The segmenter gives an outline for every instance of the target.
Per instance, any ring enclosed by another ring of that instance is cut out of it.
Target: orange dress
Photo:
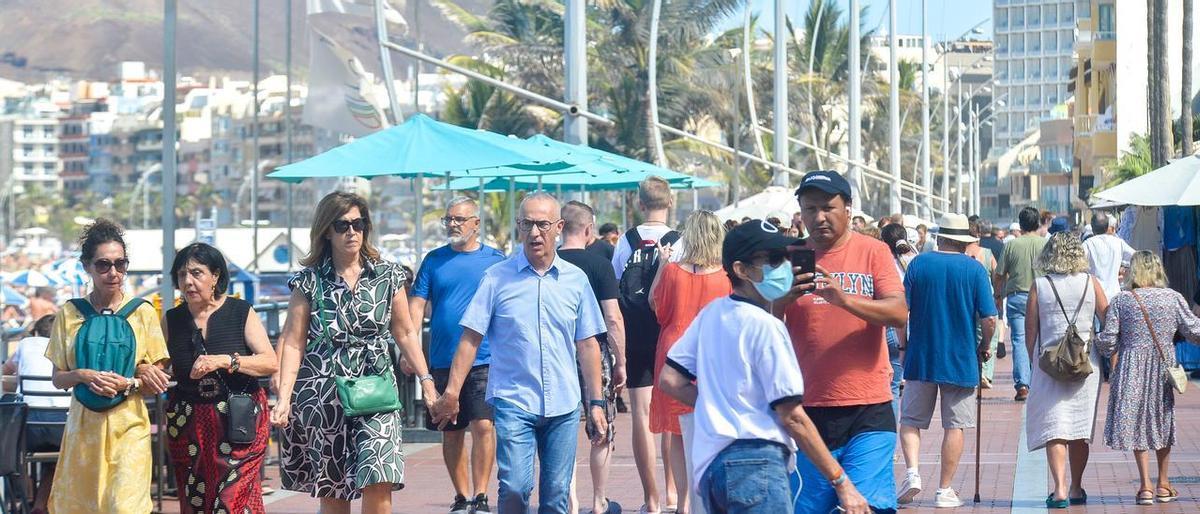
[[[713,300],[731,294],[731,284],[726,273],[721,270],[706,274],[698,274],[690,272],[692,265],[682,265],[670,262],[662,271],[657,288],[653,291],[657,317],[661,328],[656,350],[654,373],[654,385],[651,399],[649,424],[651,432],[681,435],[679,415],[691,413],[692,409],[665,394],[657,385],[658,378],[665,363],[668,352],[703,308]]]

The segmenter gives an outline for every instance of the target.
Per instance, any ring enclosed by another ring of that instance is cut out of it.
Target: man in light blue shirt
[[[522,251],[488,269],[462,319],[463,334],[454,357],[445,392],[432,408],[435,423],[452,423],[458,415],[460,391],[484,336],[490,341],[491,353],[487,399],[493,405],[499,473],[498,512],[527,513],[533,484],[534,455],[540,459],[539,513],[558,513],[567,511],[569,486],[574,470],[580,398],[576,353],[587,385],[586,411],[597,428],[593,444],[606,444],[607,425],[600,376],[600,352],[595,336],[605,331],[605,322],[584,271],[556,256],[556,240],[563,227],[558,201],[546,193],[534,193],[523,200],[517,222],[523,245]]]

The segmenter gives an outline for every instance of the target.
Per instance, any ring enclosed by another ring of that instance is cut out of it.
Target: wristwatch
[[[608,405],[606,400],[601,399],[597,400],[598,399],[593,399],[588,401],[589,408],[594,406],[599,407],[606,410]]]
[[[427,380],[430,381],[434,381],[434,379],[432,375],[427,373],[427,374],[420,375],[418,376],[419,382],[422,382]]]

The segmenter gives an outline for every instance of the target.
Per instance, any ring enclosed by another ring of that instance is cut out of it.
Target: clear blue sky
[[[929,36],[935,40],[957,37],[985,19],[990,20],[982,26],[983,36],[990,39],[992,31],[991,17],[993,13],[991,0],[926,0],[929,13],[928,26]],[[897,0],[898,10],[898,33],[919,35],[921,27],[921,0]],[[860,5],[868,9],[863,21],[865,27],[875,27],[878,23],[879,32],[886,32],[888,21],[888,0],[860,0]],[[751,9],[760,14],[760,26],[770,29],[773,25],[774,0],[750,0]],[[787,15],[796,23],[809,8],[810,0],[785,0]],[[837,0],[845,12],[849,7],[849,0]],[[738,15],[730,24],[737,27],[742,21]]]

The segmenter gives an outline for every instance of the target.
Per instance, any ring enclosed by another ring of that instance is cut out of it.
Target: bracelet
[[[419,382],[428,381],[434,381],[434,379],[432,375],[427,373],[427,374],[420,375],[418,376]]]
[[[240,356],[235,352],[230,357],[231,363],[229,371],[230,374],[235,373],[240,369]]]
[[[836,487],[841,485],[846,482],[847,478],[843,470],[839,470],[838,475],[834,479],[830,480],[831,486]]]

